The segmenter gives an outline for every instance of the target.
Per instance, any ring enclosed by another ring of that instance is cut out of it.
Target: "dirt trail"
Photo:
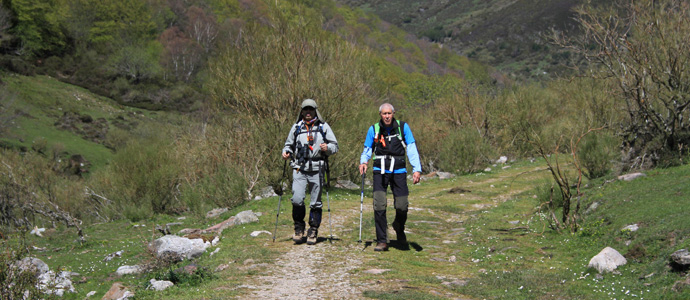
[[[324,216],[320,232],[319,242],[315,245],[295,244],[287,238],[286,226],[282,228],[283,241],[276,242],[276,246],[285,253],[269,265],[262,276],[251,276],[246,284],[238,287],[244,291],[240,299],[364,299],[362,292],[374,288],[367,285],[357,278],[367,266],[370,256],[362,255],[363,244],[337,238],[341,236],[352,236],[352,230],[356,230],[359,213],[359,201],[338,201],[338,213],[333,215],[332,226],[335,240],[331,242],[327,239],[330,235],[327,211]],[[424,207],[411,207],[412,213],[437,215],[446,222],[455,223],[466,218],[474,212],[470,211],[457,214],[451,214]],[[495,206],[523,190],[511,189],[493,198],[481,200],[481,210]],[[467,181],[464,186],[474,190],[478,185],[484,185],[496,182],[509,183],[512,176]],[[415,198],[426,198],[438,194],[439,190],[418,192]],[[445,190],[456,185],[449,181]],[[450,239],[458,232],[447,232]],[[363,251],[374,251],[370,246]]]
[[[327,240],[330,237],[328,219],[326,212],[320,230],[320,236],[316,245],[295,244],[291,241],[281,241],[280,247],[284,247],[288,251],[280,256],[267,271],[267,275],[258,276],[249,283],[240,287],[246,289],[247,293],[241,296],[242,299],[362,299],[362,286],[352,281],[353,270],[361,267],[363,263],[360,253],[364,245],[338,239],[338,233],[342,231],[344,218],[333,217],[334,241]]]

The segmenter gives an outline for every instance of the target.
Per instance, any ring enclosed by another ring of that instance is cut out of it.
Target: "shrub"
[[[586,136],[581,143],[579,151],[577,153],[585,176],[590,179],[598,178],[606,175],[611,170],[613,162],[616,156],[619,143],[615,138],[607,134],[591,133]]]
[[[118,207],[130,217],[137,219],[143,218],[146,213],[169,213],[178,209],[180,204],[176,197],[178,193],[178,178],[182,171],[179,163],[173,159],[172,152],[168,144],[161,140],[133,141],[115,155],[111,164],[109,176],[112,184],[109,189],[112,194],[110,198],[115,200]]]
[[[478,132],[472,128],[459,128],[461,129],[451,131],[449,135],[441,140],[438,144],[440,153],[438,163],[438,167],[442,170],[451,171],[457,173],[469,173],[482,170],[488,161],[488,157],[493,157],[490,146],[486,144]]]

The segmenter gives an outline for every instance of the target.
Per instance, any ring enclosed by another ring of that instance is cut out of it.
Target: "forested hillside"
[[[401,30],[384,24],[375,16],[339,7],[329,1],[283,3],[277,8],[274,3],[250,0],[242,1],[213,0],[205,1],[175,1],[155,0],[97,1],[85,0],[63,1],[38,1],[4,0],[0,12],[2,16],[1,64],[7,70],[27,75],[46,74],[65,82],[81,86],[126,105],[152,109],[169,109],[181,111],[197,111],[209,98],[203,87],[210,80],[209,61],[224,51],[230,45],[238,43],[247,27],[255,23],[268,25],[276,13],[300,14],[301,22],[315,25],[361,47],[373,50],[390,67],[382,68],[379,78],[401,77],[399,81],[387,83],[394,94],[404,94],[407,99],[411,91],[397,86],[413,80],[404,78],[413,73],[432,75],[452,74],[462,78],[489,81],[486,68],[459,56],[451,55],[437,46],[413,38]]]
[[[551,30],[563,31],[576,35],[582,33],[578,27],[574,8],[585,3],[600,4],[613,2],[608,0],[585,1],[581,0],[541,0],[537,1],[531,0],[508,1],[504,0],[478,1],[461,0],[439,1],[393,1],[342,0],[338,1],[374,13],[383,19],[417,36],[450,47],[455,52],[497,68],[518,80],[543,80],[568,74],[572,75],[572,68],[586,63],[576,53],[554,46],[549,39]]]

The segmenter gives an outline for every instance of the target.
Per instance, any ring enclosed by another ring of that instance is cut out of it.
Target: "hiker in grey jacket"
[[[293,158],[290,164],[293,171],[293,181],[292,185],[293,195],[291,200],[293,205],[292,214],[295,232],[292,240],[298,244],[303,242],[305,230],[305,223],[304,219],[306,212],[304,200],[308,188],[310,193],[310,200],[309,229],[307,233],[307,244],[312,245],[316,243],[322,215],[321,191],[327,166],[327,157],[338,152],[338,146],[336,138],[330,127],[323,119],[318,111],[316,102],[311,99],[305,99],[301,105],[301,110],[297,120],[288,135],[282,153],[283,159]]]

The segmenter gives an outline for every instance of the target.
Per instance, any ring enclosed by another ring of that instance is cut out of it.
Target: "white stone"
[[[647,175],[643,173],[629,173],[631,174],[626,174],[618,176],[619,181],[620,180],[627,181],[631,181],[640,177],[644,177]]]
[[[155,279],[151,279],[150,281],[151,287],[150,285],[150,289],[157,291],[162,291],[174,285],[171,281],[167,281],[163,280],[159,281]]]
[[[166,254],[170,254],[177,257],[179,259],[190,259],[198,257],[202,255],[210,244],[211,243],[206,243],[201,239],[190,239],[173,235],[166,235],[156,240],[150,244],[150,246],[158,257]]]
[[[138,265],[130,266],[124,265],[126,266],[121,266],[116,270],[116,274],[119,276],[127,275],[132,274],[138,274],[142,272],[142,268]]]
[[[601,273],[606,272],[611,272],[615,270],[618,266],[625,265],[627,261],[619,252],[614,249],[610,247],[606,247],[598,254],[591,259],[587,267],[592,267],[596,269]]]
[[[260,231],[253,231],[250,235],[250,236],[255,237],[259,236],[260,234],[265,233],[269,235],[272,235],[272,233],[268,231],[262,230]]]
[[[637,231],[639,228],[640,227],[636,224],[632,224],[627,226],[622,229],[623,231],[627,230],[633,232]]]

